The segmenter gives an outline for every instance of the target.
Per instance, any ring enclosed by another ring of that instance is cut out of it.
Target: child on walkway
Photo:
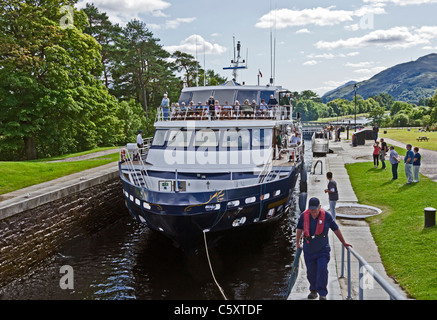
[[[373,152],[374,168],[377,168],[379,165],[379,161],[381,146],[380,148],[379,143],[380,142],[376,141],[373,146],[374,149]]]

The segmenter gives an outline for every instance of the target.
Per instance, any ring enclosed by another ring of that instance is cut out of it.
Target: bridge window
[[[163,146],[165,142],[165,138],[167,131],[168,130],[156,130],[155,134],[153,139],[152,146]]]
[[[255,147],[261,147],[268,148],[271,146],[272,142],[272,135],[273,137],[272,129],[253,129],[252,132],[252,146]]]
[[[205,147],[214,147],[218,146],[219,136],[219,131],[215,131],[207,129],[203,130],[196,131],[195,138],[194,144],[196,148],[200,146]]]
[[[190,143],[193,132],[194,131],[176,130],[170,130],[169,133],[168,138],[168,142],[167,146],[170,147],[187,147]]]
[[[240,130],[230,129],[228,130],[223,132],[223,134],[222,147],[239,148],[245,149],[249,149],[250,143],[250,135],[248,130]]]

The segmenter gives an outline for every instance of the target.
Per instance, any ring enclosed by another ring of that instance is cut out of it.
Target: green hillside
[[[430,54],[416,60],[394,66],[379,73],[368,80],[357,83],[357,93],[365,99],[383,92],[390,94],[397,101],[402,101],[416,103],[422,98],[428,98],[433,96],[437,88],[437,54]],[[327,93],[322,97],[322,101],[326,103],[337,98],[342,98],[350,100],[354,98],[354,83],[340,87]]]

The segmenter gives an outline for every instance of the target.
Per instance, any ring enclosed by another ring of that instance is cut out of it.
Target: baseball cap
[[[320,202],[318,198],[314,197],[309,200],[308,209],[310,210],[314,210],[319,208]]]

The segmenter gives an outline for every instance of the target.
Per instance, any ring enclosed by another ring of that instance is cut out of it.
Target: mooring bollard
[[[424,209],[425,219],[425,228],[434,226],[435,225],[436,209],[431,207],[428,207]]]

